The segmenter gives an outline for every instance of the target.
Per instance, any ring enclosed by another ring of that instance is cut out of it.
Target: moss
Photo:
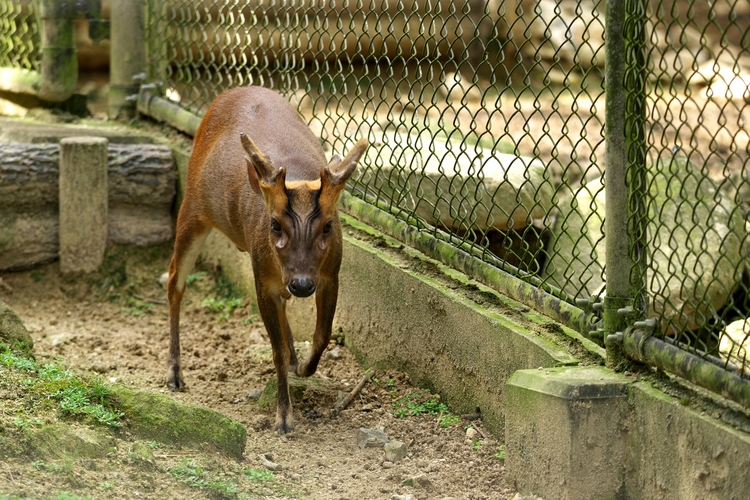
[[[215,411],[174,400],[168,396],[115,384],[112,388],[112,393],[118,405],[124,412],[131,432],[141,438],[202,449],[212,448],[240,460],[246,445],[246,430],[240,423]]]

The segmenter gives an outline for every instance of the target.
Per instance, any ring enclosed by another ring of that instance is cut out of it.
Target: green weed
[[[495,459],[504,461],[506,457],[504,445],[501,445],[497,447],[497,453],[493,454],[491,457]]]
[[[243,470],[245,477],[254,483],[262,483],[271,481],[275,480],[274,474],[269,470],[264,470],[249,468]]]
[[[433,396],[426,392],[414,391],[393,402],[392,406],[394,410],[394,415],[398,418],[402,418],[408,416],[416,416],[426,414],[437,415],[443,413],[448,413],[448,406],[439,402],[438,396]]]
[[[33,281],[39,283],[37,282],[41,281],[45,274],[37,270],[30,272],[30,276]]]
[[[193,459],[182,459],[181,464],[171,468],[169,470],[173,477],[196,489],[205,490],[222,498],[236,498],[238,491],[237,486],[231,482],[214,479],[199,465]]]
[[[51,400],[56,401],[63,412],[72,415],[84,415],[93,418],[96,422],[106,425],[116,427],[121,426],[119,421],[125,414],[105,408],[109,402],[109,389],[97,378],[79,378],[71,371],[55,363],[46,363],[40,367],[36,362],[13,352],[6,344],[0,344],[0,363],[4,365],[19,371],[30,372],[30,376],[23,379],[22,383],[30,391]],[[23,428],[36,423],[34,420],[28,421],[18,418],[16,424],[19,428]]]
[[[443,428],[447,428],[459,422],[460,422],[460,416],[456,415],[446,414],[448,415],[441,415],[438,420],[441,427]]]
[[[191,274],[186,278],[186,282],[187,286],[190,286],[196,282],[204,279],[207,275],[208,274],[204,271],[203,271]]]

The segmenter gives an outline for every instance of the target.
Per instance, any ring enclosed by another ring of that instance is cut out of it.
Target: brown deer
[[[226,91],[216,98],[205,115],[197,131],[189,164],[186,190],[177,221],[174,253],[170,265],[167,289],[170,319],[170,347],[166,382],[171,390],[184,390],[186,386],[181,369],[179,332],[180,306],[188,277],[210,231],[215,228],[225,234],[239,249],[251,255],[259,310],[271,342],[278,383],[278,396],[275,430],[280,434],[292,431],[293,421],[286,372],[293,371],[299,376],[308,377],[315,373],[320,357],[329,344],[338,291],[338,275],[342,257],[341,229],[336,204],[342,191],[368,146],[367,140],[360,140],[343,160],[337,154],[327,163],[320,143],[300,116],[281,95],[260,87],[243,87]],[[317,317],[312,348],[307,358],[298,364],[286,312],[286,301],[292,296],[307,297],[315,294]]]

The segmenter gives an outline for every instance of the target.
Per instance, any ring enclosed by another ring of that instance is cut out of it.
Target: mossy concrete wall
[[[694,409],[685,405],[686,401],[667,395],[645,383],[634,383],[630,388],[628,401],[631,409],[627,442],[627,454],[623,476],[627,498],[649,499],[750,499],[750,435],[724,423],[733,412],[721,409],[707,411]]]
[[[506,390],[506,466],[509,478],[520,492],[550,499],[639,499],[750,499],[750,435],[722,421],[733,421],[736,427],[748,429],[748,420],[742,412],[725,406],[690,408],[687,398],[677,399],[632,376],[626,376],[601,367],[567,367],[555,369],[518,371],[509,379]]]

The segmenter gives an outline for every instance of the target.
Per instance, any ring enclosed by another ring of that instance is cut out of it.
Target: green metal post
[[[47,0],[37,0],[39,18],[41,30],[41,61],[40,65],[41,81],[38,97],[44,100],[54,102],[61,102],[69,98],[74,91],[78,76],[77,51],[74,41],[74,20],[76,16],[76,3],[71,1]]]
[[[641,1],[607,0],[606,7],[607,23],[606,50],[606,163],[605,186],[606,211],[605,218],[606,252],[606,295],[604,299],[603,320],[608,367],[617,367],[624,359],[621,348],[622,332],[639,316],[634,299],[641,296],[644,286],[641,280],[646,276],[638,270],[646,261],[641,252],[635,250],[641,246],[634,238],[645,236],[645,232],[635,231],[634,222],[645,220],[634,216],[634,206],[638,212],[643,205],[639,192],[633,188],[641,185],[633,182],[635,172],[642,171],[642,166],[637,163],[644,157],[634,155],[633,151],[642,135],[637,132],[638,125],[634,113],[642,113],[643,88],[638,78],[633,78],[634,73],[641,75],[643,68],[637,66],[641,61],[627,53],[633,50],[632,37],[643,36],[636,27],[641,25],[634,17],[639,12],[635,5]]]
[[[119,0],[111,4],[111,53],[109,107],[109,118],[114,119],[121,117],[131,117],[135,115],[136,107],[136,101],[127,97],[137,95],[139,90],[139,80],[133,80],[137,75],[145,73],[146,66],[145,0]]]

